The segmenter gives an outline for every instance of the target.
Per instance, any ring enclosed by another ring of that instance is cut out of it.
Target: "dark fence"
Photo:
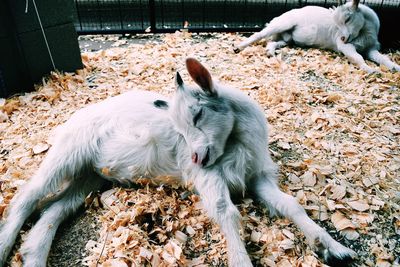
[[[229,31],[234,32],[257,31],[261,29],[266,22],[288,10],[308,5],[316,5],[328,8],[337,5],[337,0],[196,0],[74,0],[77,10],[77,15],[75,26],[79,34],[138,33],[150,32],[154,33],[173,32],[187,26],[190,31],[197,32]],[[371,7],[377,12],[381,22],[381,32],[385,32],[380,39],[387,46],[398,46],[400,42],[399,31],[392,32],[393,26],[397,24],[400,13],[400,0],[361,0],[361,2]]]

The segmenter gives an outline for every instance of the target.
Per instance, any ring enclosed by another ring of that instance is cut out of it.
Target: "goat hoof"
[[[266,54],[268,58],[274,57],[276,55],[275,52],[273,52],[267,51]]]
[[[351,249],[344,246],[330,237],[328,238],[323,236],[316,239],[314,244],[317,253],[320,257],[324,259],[324,262],[330,266],[334,267],[335,266],[339,267],[346,266],[351,266],[353,262],[357,256],[356,252]]]
[[[234,48],[234,51],[233,49],[234,53],[238,54],[241,50],[238,48]]]
[[[340,245],[340,250],[334,251],[336,250],[323,249],[322,251],[320,250],[318,254],[323,254],[320,256],[323,256],[325,263],[333,267],[338,267],[351,266],[355,259],[357,255],[354,251],[350,249]]]
[[[326,264],[333,267],[341,267],[352,266],[352,264],[354,261],[354,257],[353,257],[350,255],[344,255],[343,257],[339,258],[332,255],[329,255],[325,260]]]
[[[365,67],[360,68],[369,74],[374,74],[379,73],[379,71],[373,68],[368,66],[363,66]]]

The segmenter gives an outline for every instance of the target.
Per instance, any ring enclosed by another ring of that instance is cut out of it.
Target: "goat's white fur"
[[[290,43],[300,46],[328,49],[343,53],[350,61],[369,73],[375,72],[375,69],[366,64],[362,56],[363,54],[368,59],[394,70],[400,71],[400,66],[378,51],[380,47],[378,40],[378,34],[380,26],[380,22],[378,17],[372,9],[365,5],[359,4],[359,0],[356,0],[339,6],[333,9],[328,9],[316,6],[308,6],[298,9],[293,9],[275,18],[261,31],[254,34],[242,42],[235,48],[235,52],[239,52],[251,44],[264,38],[271,39],[267,45],[267,54],[270,56],[274,55],[276,49],[285,46]]]
[[[229,195],[242,195],[246,189],[272,210],[293,220],[304,232],[309,241],[327,258],[345,259],[354,257],[355,253],[337,242],[324,230],[309,218],[304,210],[293,197],[280,191],[277,185],[277,168],[271,159],[268,148],[267,126],[264,113],[256,102],[240,91],[213,83],[209,72],[195,59],[187,59],[187,67],[190,74],[200,87],[187,87],[177,73],[177,91],[171,100],[153,92],[133,91],[87,107],[75,113],[58,131],[54,144],[35,175],[15,196],[8,207],[8,214],[0,229],[0,266],[4,265],[22,225],[41,200],[52,193],[57,195],[48,204],[28,235],[21,248],[24,266],[35,267],[44,267],[56,229],[63,220],[80,206],[88,193],[101,187],[105,179],[129,184],[140,176],[152,177],[162,175],[173,175],[181,177],[183,181],[192,181],[202,200],[206,211],[219,225],[227,240],[229,265],[240,267],[253,266],[239,234],[240,214]],[[65,188],[59,193],[62,184]],[[101,170],[107,168],[107,173]]]

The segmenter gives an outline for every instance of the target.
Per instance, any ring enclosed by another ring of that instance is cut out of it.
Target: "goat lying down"
[[[246,190],[271,210],[292,219],[304,233],[310,243],[327,262],[348,261],[355,257],[355,252],[334,240],[328,233],[309,218],[304,210],[293,197],[281,191],[277,185],[277,168],[270,156],[268,148],[267,126],[264,113],[257,103],[240,91],[222,86],[213,81],[207,69],[196,60],[189,58],[186,62],[188,72],[199,87],[186,86],[178,72],[176,78],[176,91],[172,100],[156,93],[143,91],[132,91],[89,106],[75,113],[58,131],[53,145],[37,172],[17,194],[12,200],[7,210],[7,216],[0,227],[0,266],[4,265],[23,223],[34,210],[40,201],[50,193],[56,193],[62,184],[68,184],[66,188],[48,204],[24,241],[20,250],[25,267],[45,267],[53,238],[60,223],[80,206],[89,192],[99,189],[106,180],[129,183],[142,176],[172,175],[193,183],[204,205],[205,210],[219,225],[227,240],[229,265],[240,267],[253,266],[239,234],[240,214],[230,197],[231,193],[242,195]],[[101,171],[107,167],[107,174]]]
[[[300,46],[328,49],[343,53],[351,62],[357,65],[363,70],[369,73],[375,72],[375,69],[367,65],[361,54],[365,56],[376,63],[384,65],[390,69],[400,71],[400,66],[378,51],[380,47],[378,40],[378,34],[380,26],[379,18],[372,9],[362,4],[359,4],[359,0],[354,0],[331,10],[316,6],[308,6],[298,9],[291,10],[272,20],[266,26],[263,30],[254,34],[239,44],[234,50],[237,53],[253,43],[264,38],[272,40],[267,43],[267,54],[270,56],[274,55],[277,48],[283,47],[290,43]]]

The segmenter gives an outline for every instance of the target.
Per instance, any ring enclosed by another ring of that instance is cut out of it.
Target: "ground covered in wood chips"
[[[189,81],[184,65],[185,57],[195,57],[208,67],[215,79],[245,91],[263,107],[270,126],[270,151],[280,167],[280,186],[286,192],[296,197],[314,220],[325,228],[338,240],[355,250],[359,256],[355,266],[390,266],[399,264],[400,243],[400,74],[374,65],[382,73],[368,75],[349,63],[343,56],[332,52],[313,49],[285,48],[274,58],[266,57],[264,43],[258,43],[237,54],[232,53],[232,45],[244,39],[244,35],[230,34],[194,34],[178,32],[174,34],[139,36],[129,39],[113,37],[105,39],[112,43],[109,48],[81,54],[85,68],[74,73],[54,73],[37,86],[37,91],[7,99],[0,99],[0,219],[17,189],[31,177],[51,146],[53,129],[71,116],[77,109],[132,89],[152,90],[169,96],[174,90],[174,76],[177,70]],[[64,251],[72,266],[227,266],[225,240],[216,224],[211,221],[202,210],[199,198],[188,189],[173,185],[153,185],[146,179],[134,189],[125,189],[115,186],[100,194],[88,197],[86,205],[91,212],[96,214],[98,220],[82,231],[94,231],[78,255],[67,255],[71,249]],[[249,199],[245,199],[237,205],[243,217],[242,235],[254,266],[323,266],[307,244],[303,235],[288,219],[268,217],[268,212]],[[16,246],[11,266],[20,266],[20,258]],[[63,254],[63,248],[54,243],[51,255]],[[400,51],[388,55],[400,64]],[[53,257],[51,266],[68,266],[59,264]],[[63,238],[57,237],[55,243],[61,242]],[[82,234],[78,231],[72,239]],[[29,225],[22,230],[22,237]],[[141,42],[131,41],[140,38]]]

